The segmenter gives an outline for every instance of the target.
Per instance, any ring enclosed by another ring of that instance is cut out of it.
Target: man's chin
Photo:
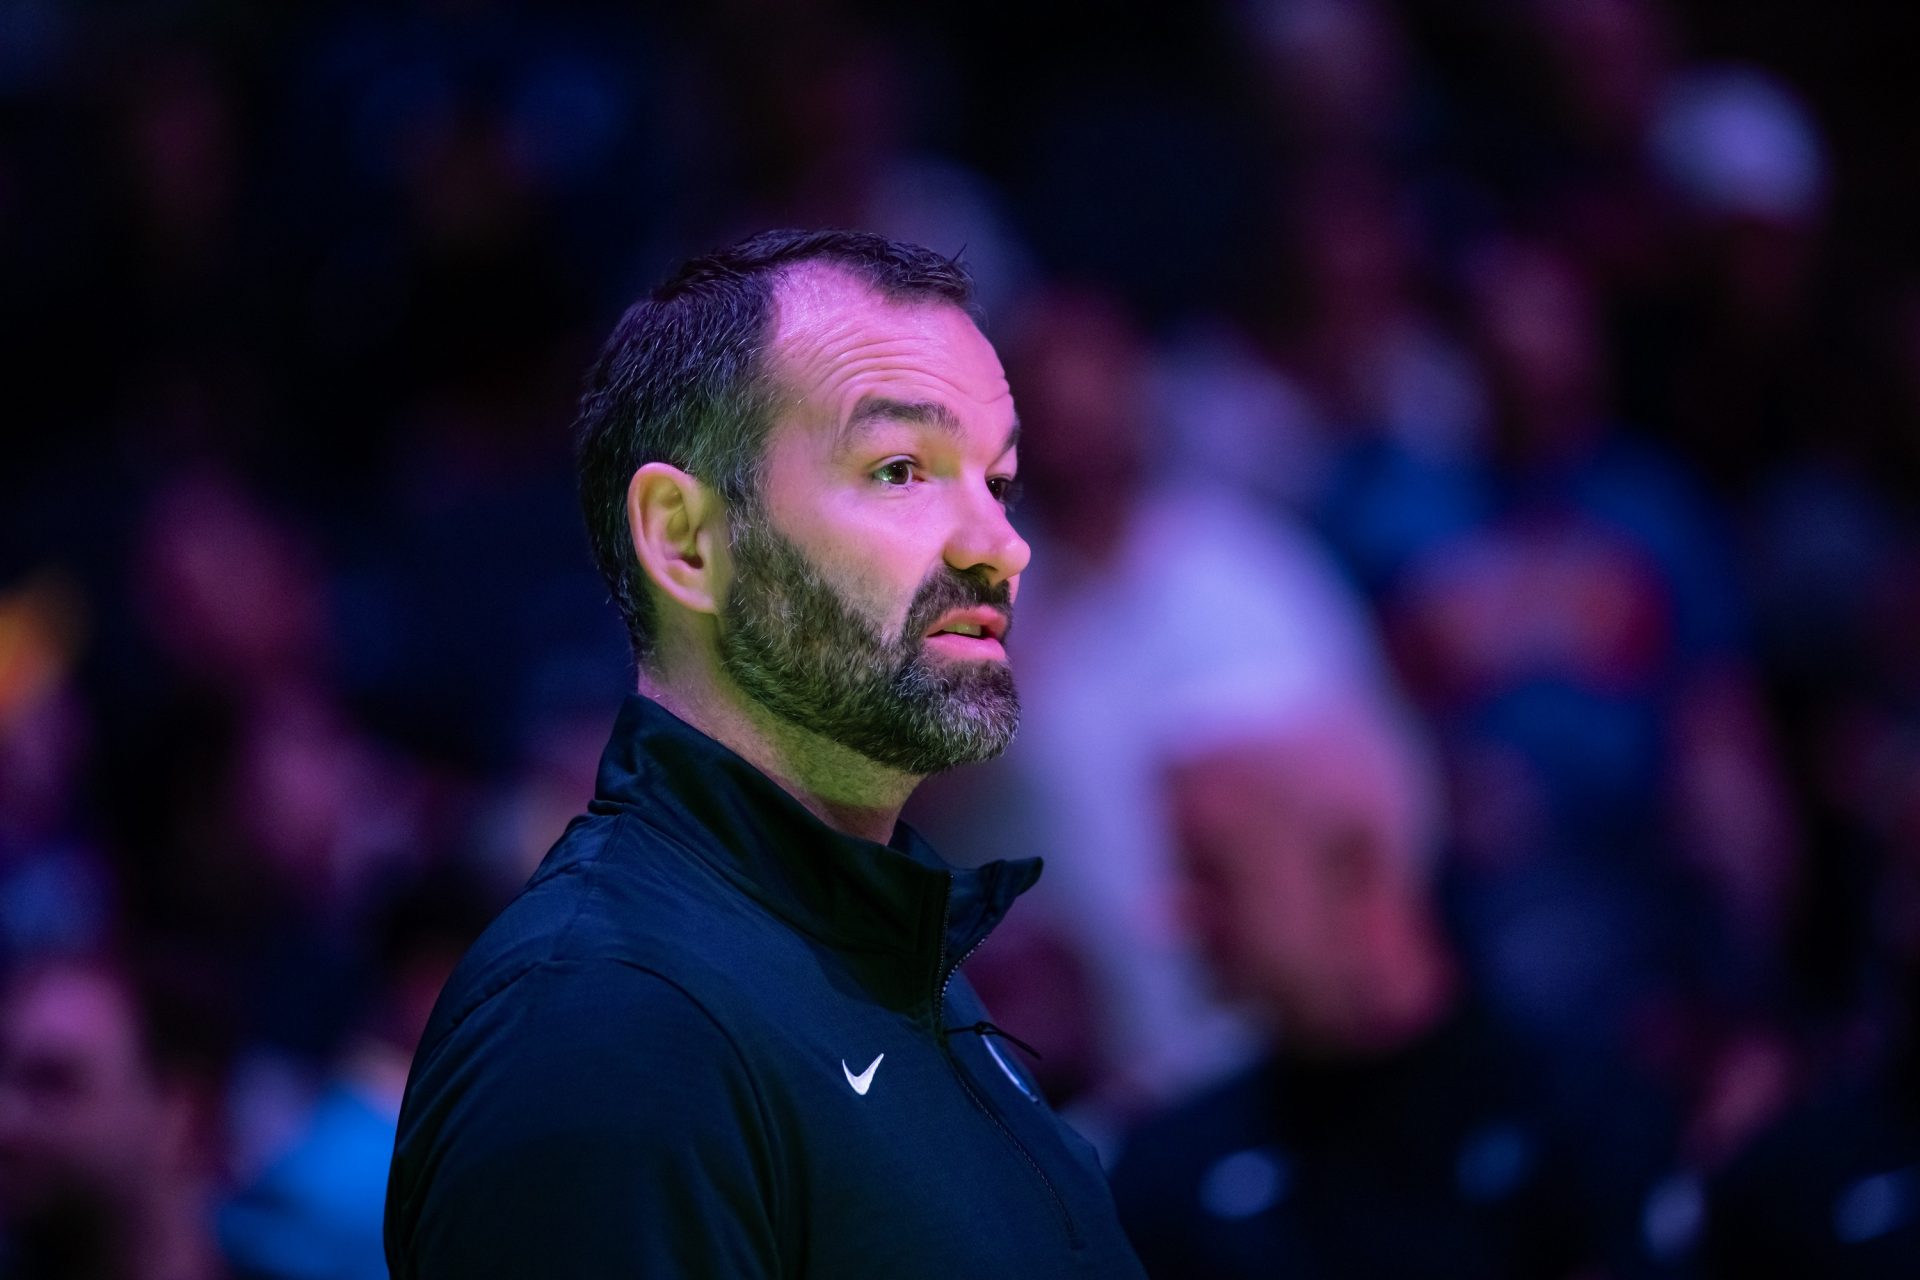
[[[1010,744],[1018,727],[1020,708],[1006,671],[977,672],[988,679],[965,691],[951,691],[938,715],[938,729],[926,723],[902,736],[900,746],[911,741],[912,746],[892,753],[892,760],[880,760],[923,776],[959,766],[983,762],[1001,755]]]

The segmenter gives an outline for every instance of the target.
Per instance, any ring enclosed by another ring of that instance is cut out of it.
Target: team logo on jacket
[[[885,1055],[881,1053],[863,1071],[856,1075],[847,1065],[843,1058],[842,1063],[843,1071],[849,1084],[858,1095],[865,1096],[869,1089],[877,1069]]]

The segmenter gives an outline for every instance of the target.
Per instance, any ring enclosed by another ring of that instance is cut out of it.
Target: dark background
[[[1714,1137],[1693,1163],[1725,1169],[1807,1102],[1842,1084],[1906,1100],[1920,908],[1920,111],[1907,6],[1614,0],[976,4],[6,3],[0,22],[0,962],[22,974],[53,956],[109,952],[149,1030],[200,1083],[199,1141],[179,1174],[238,1274],[310,1274],[271,1260],[291,1232],[365,1265],[398,1080],[440,974],[576,810],[629,670],[574,504],[568,425],[581,372],[621,309],[682,257],[767,225],[863,225],[969,260],[1029,428],[1083,450],[1036,448],[1022,525],[1043,551],[1118,515],[1143,476],[1215,485],[1306,537],[1354,594],[1440,755],[1451,810],[1441,887],[1477,981],[1551,1051],[1631,1058]],[[261,1213],[258,1189],[316,1129],[334,1135],[311,1185],[356,1189],[360,1212],[307,1220],[293,1191]],[[1120,368],[1151,373],[1137,459],[1112,475],[1098,397],[1073,380]],[[1618,964],[1562,932],[1545,957],[1507,948],[1534,911],[1607,921]],[[1056,1087],[1096,1100],[1111,1076],[1097,999]],[[17,1117],[3,1165],[31,1185],[63,1138]],[[1131,581],[1144,609],[1179,609],[1181,562]],[[993,790],[939,791],[925,818],[936,831]],[[351,1095],[362,1110],[326,1131],[326,1099]]]

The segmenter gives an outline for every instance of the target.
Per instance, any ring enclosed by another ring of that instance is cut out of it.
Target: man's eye
[[[1017,505],[1021,497],[1023,489],[1020,481],[1013,477],[990,477],[988,482],[989,491],[1009,512]]]
[[[885,485],[895,487],[903,487],[911,483],[913,478],[914,466],[910,460],[900,459],[885,464],[871,474]]]

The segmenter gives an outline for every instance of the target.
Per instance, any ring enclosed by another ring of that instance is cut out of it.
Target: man
[[[386,1246],[395,1277],[1137,1277],[1093,1151],[1054,1117],[956,969],[1040,871],[1037,859],[954,870],[896,817],[921,777],[1001,751],[1019,711],[1003,645],[1027,546],[1009,524],[1018,424],[1000,363],[968,313],[968,277],[942,257],[864,234],[773,232],[690,264],[624,317],[591,376],[580,428],[583,501],[598,558],[632,634],[642,693],[624,705],[589,805],[448,982],[418,1050],[402,1112],[389,1191]]]
[[[1425,877],[1436,832],[1434,786],[1396,713],[1362,697],[1317,698],[1264,713],[1253,679],[1220,680],[1221,699],[1168,697],[1189,714],[1167,775],[1187,920],[1221,985],[1270,1025],[1273,1049],[1260,1063],[1139,1127],[1128,1139],[1113,1176],[1124,1223],[1152,1273],[1219,1280],[1265,1277],[1567,1277],[1601,1257],[1622,1277],[1683,1274],[1683,1257],[1654,1257],[1640,1230],[1654,1177],[1667,1169],[1666,1129],[1633,1097],[1617,1089],[1587,1141],[1575,1141],[1514,1043],[1470,999],[1441,927]]]

